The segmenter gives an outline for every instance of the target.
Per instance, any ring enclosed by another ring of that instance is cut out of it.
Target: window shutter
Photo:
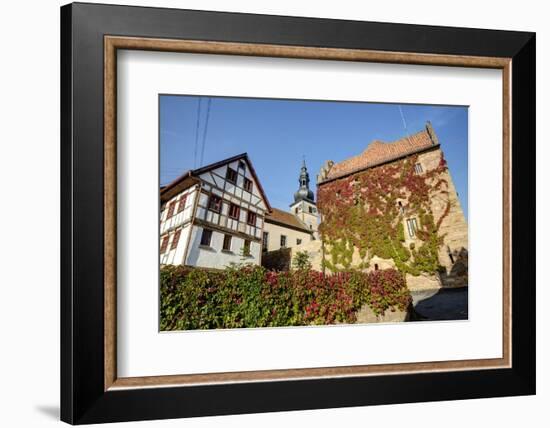
[[[183,211],[185,207],[187,196],[188,195],[184,195],[180,200],[179,203],[177,213],[179,213]]]
[[[170,249],[172,250],[177,248],[178,244],[182,229],[179,229],[175,232]]]
[[[168,212],[167,216],[167,220],[168,219],[172,217],[174,212],[176,202],[174,201],[169,204]]]
[[[160,253],[163,254],[165,253],[167,248],[169,239],[169,235],[166,235],[163,239],[161,244]]]

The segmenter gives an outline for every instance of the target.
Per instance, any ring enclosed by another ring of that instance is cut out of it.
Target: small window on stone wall
[[[417,228],[417,223],[416,218],[410,218],[412,219],[407,219],[407,225],[409,236],[412,238],[414,238],[416,234]]]

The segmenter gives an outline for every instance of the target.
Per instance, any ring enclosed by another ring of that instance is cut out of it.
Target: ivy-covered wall
[[[402,272],[416,276],[424,273],[433,274],[439,271],[450,270],[453,263],[448,253],[463,248],[467,249],[467,226],[442,151],[438,148],[376,167],[336,180],[319,184],[318,189],[318,205],[322,218],[320,232],[324,245],[323,267],[333,272],[354,268],[369,269],[380,263],[379,269],[394,266]],[[417,229],[413,238],[409,235],[406,220],[415,218]],[[422,166],[422,173],[417,173],[414,167],[419,162]],[[453,248],[447,248],[450,234]]]

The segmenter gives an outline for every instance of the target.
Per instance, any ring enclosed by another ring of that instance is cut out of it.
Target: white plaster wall
[[[223,190],[227,168],[230,167],[236,171],[239,171],[236,186],[228,182],[225,188],[225,191],[230,194],[242,199],[252,204],[257,206],[259,210],[265,211],[267,208],[259,191],[258,183],[250,172],[250,164],[246,163],[246,167],[243,178],[242,169],[239,170],[238,165],[239,161],[235,161],[212,170],[213,174],[209,172],[200,175],[200,178]],[[244,176],[253,182],[253,186],[252,193],[245,191],[244,188]]]
[[[311,226],[311,230],[317,232],[319,224],[319,211],[316,205],[301,201],[290,206],[290,212],[295,215],[298,219],[304,223],[309,227]],[[309,213],[309,207],[311,207],[316,211],[313,213]],[[298,208],[298,213],[295,212],[296,208]]]
[[[280,243],[280,239],[281,235],[287,236],[287,241],[286,248],[299,248],[299,245],[296,244],[296,239],[302,239],[302,244],[309,243],[312,239],[311,234],[284,227],[271,223],[265,222],[264,227],[264,232],[268,232],[268,247],[267,251],[277,250],[281,248]]]
[[[171,248],[174,237],[175,231],[171,232],[167,250],[164,254],[160,254],[160,263],[165,264],[178,265],[183,264],[183,260],[185,253],[185,249],[187,245],[190,231],[191,231],[191,223],[189,223],[181,229],[182,231],[176,248],[172,250]],[[163,236],[161,236],[160,242],[162,242]]]
[[[168,230],[175,228],[187,221],[191,221],[196,196],[199,186],[195,185],[178,194],[169,200],[164,206],[164,208],[161,213],[160,222],[160,235],[164,234]],[[179,203],[177,204],[174,212],[176,213],[171,218],[167,219],[168,209],[169,204],[178,199],[183,195],[187,195],[187,198],[184,210],[178,213]]]
[[[222,269],[232,263],[245,263],[260,264],[261,246],[259,242],[251,242],[250,249],[250,256],[243,261],[239,252],[244,245],[244,239],[233,235],[231,245],[231,251],[229,252],[222,250],[223,246],[224,233],[214,230],[212,232],[211,243],[209,249],[200,245],[203,227],[193,225],[191,235],[189,250],[185,264],[194,266],[216,268]]]

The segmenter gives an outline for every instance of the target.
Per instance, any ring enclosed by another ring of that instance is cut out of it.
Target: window
[[[417,223],[416,218],[411,218],[413,219],[407,219],[407,225],[409,236],[412,238],[414,238],[416,233],[417,227]]]
[[[238,205],[231,203],[229,209],[229,217],[235,219],[239,219],[240,209],[240,208]]]
[[[244,162],[245,161],[240,160],[242,161],[239,161],[238,166],[238,168],[243,170],[243,172],[246,168],[246,166]]]
[[[269,233],[267,232],[263,232],[262,243],[262,245],[263,251],[267,251],[268,247],[268,243]]]
[[[253,183],[250,179],[246,178],[244,178],[244,189],[249,192],[252,193],[253,189]]]
[[[188,195],[184,195],[180,200],[179,203],[177,213],[179,213],[183,211],[185,207],[187,196]]]
[[[237,179],[237,171],[236,171],[233,169],[228,167],[227,170],[226,175],[226,179],[230,182],[234,184],[236,183]]]
[[[203,246],[210,246],[211,242],[212,235],[212,231],[208,229],[203,229],[201,239],[200,245]]]
[[[175,233],[171,243],[170,250],[173,250],[177,248],[182,230],[180,229],[178,229]]]
[[[296,207],[295,209],[295,213],[298,214],[299,212],[299,207]]]
[[[296,245],[301,245],[302,241],[302,239],[298,239],[297,237],[296,241]]]
[[[230,235],[224,235],[223,248],[223,250],[228,251],[232,250],[231,249],[231,246],[232,236]]]
[[[285,235],[281,235],[280,240],[280,246],[281,248],[285,248],[286,247],[287,237]]]
[[[250,240],[244,240],[243,251],[243,255],[245,256],[249,256],[250,254],[250,248],[251,244]]]
[[[247,218],[247,223],[250,225],[255,226],[256,224],[256,220],[257,216],[256,213],[252,212],[253,211],[248,211]]]
[[[168,219],[172,217],[174,213],[176,202],[177,201],[174,201],[169,204],[168,209],[167,218],[165,219]]]
[[[419,174],[423,172],[423,171],[422,167],[420,163],[416,163],[414,167],[416,173]]]
[[[375,264],[374,267],[376,271],[380,268],[379,267],[378,264]]]
[[[168,245],[169,237],[167,234],[163,239],[161,245],[160,249],[160,253],[163,254],[165,253]]]
[[[314,213],[313,207],[310,206],[309,209],[309,213]]]
[[[220,212],[221,208],[222,200],[219,196],[213,195],[211,195],[209,200],[208,207],[211,210],[216,212]]]

